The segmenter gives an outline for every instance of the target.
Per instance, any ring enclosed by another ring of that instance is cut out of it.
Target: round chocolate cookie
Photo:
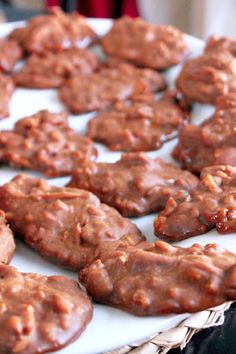
[[[172,164],[166,163],[158,158],[153,159],[142,153],[129,153],[122,155],[120,160],[114,163],[98,163],[86,160],[82,161],[80,167],[73,171],[72,178],[68,185],[71,187],[75,187],[88,190],[97,195],[102,202],[114,207],[118,210],[125,216],[139,216],[163,209],[167,200],[172,194],[181,189],[188,190],[195,189],[199,181],[198,178],[189,172],[181,170]]]
[[[40,55],[32,54],[27,61],[24,67],[13,75],[13,79],[16,85],[31,88],[36,88],[43,89],[60,87],[63,83],[65,79],[79,74],[84,75],[90,75],[98,66],[98,60],[94,54],[86,49],[76,48],[69,48],[58,53],[46,52]]]
[[[220,96],[216,101],[216,108],[214,114],[199,126],[189,124],[181,129],[179,135],[179,141],[172,153],[173,157],[180,162],[181,166],[195,173],[200,173],[204,167],[216,165],[236,165],[236,143],[235,132],[236,110],[236,101],[235,94],[232,93],[225,96]]]
[[[236,93],[236,59],[228,50],[222,50],[216,51],[212,50],[197,57],[189,59],[185,62],[176,82],[177,87],[188,101],[214,104],[218,96],[225,95],[232,92]]]
[[[165,69],[180,62],[186,55],[188,51],[188,45],[186,41],[185,36],[181,31],[176,28],[171,26],[157,25],[148,23],[139,18],[133,19],[127,16],[123,16],[122,18],[114,21],[111,30],[102,38],[102,45],[106,54],[120,58],[124,60],[128,60],[137,65],[157,69]]]
[[[123,102],[119,102],[112,108],[98,114],[88,122],[88,136],[94,140],[108,145],[111,150],[134,151],[146,151],[159,149],[166,142],[176,137],[180,128],[188,122],[190,117],[188,109],[181,100],[179,100],[175,92],[167,92],[157,101],[153,95],[141,95],[132,97],[131,99]]]
[[[15,251],[15,244],[13,234],[6,222],[5,214],[1,209],[0,211],[0,263],[3,263],[8,264],[13,256],[13,255]]]
[[[230,52],[235,58],[236,56],[236,41],[233,39],[228,37],[222,36],[213,35],[209,37],[206,42],[205,52],[225,50]]]
[[[227,233],[236,231],[236,205],[235,201],[236,189],[236,168],[231,166],[226,166],[214,166],[203,169],[201,173],[201,181],[196,188],[190,192],[184,191],[178,191],[169,198],[164,209],[157,217],[154,223],[155,234],[159,237],[165,240],[178,241],[196,235],[204,234],[215,227],[219,233]]]
[[[112,65],[108,63],[97,72],[86,76],[79,75],[66,80],[59,91],[59,97],[69,110],[71,112],[77,114],[90,111],[106,109],[113,106],[115,102],[125,100],[132,96],[132,95],[147,92],[154,92],[162,90],[166,88],[166,83],[163,75],[153,70],[138,68],[130,64],[123,62],[119,62],[116,67],[112,60]]]
[[[236,299],[235,277],[236,271],[236,255],[213,244],[204,246],[196,244],[188,248],[174,247],[162,241],[154,243],[144,243],[136,247],[106,253],[86,268],[80,274],[80,281],[84,283],[88,292],[96,302],[111,305],[140,316],[176,313],[197,312],[220,304],[231,299]]]
[[[48,10],[48,14],[37,15],[30,19],[24,27],[15,28],[10,34],[10,38],[11,38],[18,42],[22,49],[29,53],[43,53],[48,51],[59,52],[65,48],[78,47],[76,46],[85,48],[97,40],[97,36],[84,17],[76,12],[69,14],[64,13],[59,6],[55,6]]]
[[[64,266],[77,271],[90,263],[97,257],[104,243],[110,247],[124,240],[128,243],[135,244],[143,240],[144,237],[134,224],[128,219],[123,218],[116,210],[101,202],[96,196],[89,192],[73,188],[53,187],[47,184],[44,180],[36,179],[24,175],[20,175],[0,188],[0,207],[6,212],[8,220],[13,230],[20,234],[25,243],[30,246],[42,255],[53,262],[61,264]]]
[[[76,282],[62,276],[46,276],[30,273],[21,273],[15,268],[4,265],[0,265],[0,292],[1,300],[0,323],[0,353],[31,354],[51,352],[59,349],[65,346],[79,337],[92,317],[92,305],[86,293],[82,291]]]
[[[28,117],[24,118],[17,121],[13,130],[4,130],[0,131],[0,162],[16,167],[30,169],[40,171],[49,177],[61,176],[70,174],[74,168],[79,166],[79,162],[81,158],[94,159],[97,155],[97,151],[92,142],[89,138],[81,135],[69,127],[68,116],[65,112],[55,113],[51,113],[45,109]]]

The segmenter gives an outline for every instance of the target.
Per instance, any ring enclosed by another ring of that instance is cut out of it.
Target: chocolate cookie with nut
[[[0,265],[0,287],[1,303],[0,326],[0,343],[1,353],[33,354],[50,352],[58,350],[77,339],[86,327],[92,316],[92,305],[86,293],[80,289],[78,283],[62,276],[47,276],[30,273],[21,273],[15,268],[4,265]]]
[[[98,163],[86,160],[81,161],[80,167],[74,170],[72,176],[69,186],[88,190],[98,196],[102,202],[114,207],[125,216],[139,216],[163,209],[168,198],[177,191],[183,189],[188,191],[196,188],[199,179],[189,172],[181,170],[172,164],[166,163],[158,158],[153,159],[142,153],[131,153],[122,155],[121,159],[114,163]]]
[[[6,212],[8,220],[13,230],[19,234],[26,244],[30,246],[43,256],[51,261],[62,265],[73,270],[77,271],[90,263],[97,258],[104,244],[106,249],[110,248],[116,248],[118,243],[136,244],[145,239],[144,237],[134,224],[128,219],[123,218],[116,210],[101,202],[96,196],[89,192],[73,188],[53,187],[47,184],[46,181],[22,175],[18,175],[11,181],[0,187],[0,207]]]
[[[117,307],[136,315],[142,316],[191,312],[197,312],[223,303],[228,300],[236,299],[235,279],[236,265],[236,255],[213,244],[203,246],[196,244],[188,248],[174,247],[162,241],[154,243],[144,243],[136,247],[116,250],[116,251],[104,253],[102,257],[81,271],[79,278],[95,302]]]
[[[171,196],[167,202],[164,210],[157,217],[154,223],[155,234],[160,238],[166,240],[175,241],[185,239],[192,236],[203,234],[215,227],[219,233],[228,233],[236,231],[236,168],[231,166],[214,166],[203,169],[201,173],[201,182],[192,192],[180,191]]]
[[[79,48],[69,48],[58,53],[54,53],[48,51],[40,55],[36,54],[31,55],[22,69],[17,72],[13,75],[13,79],[16,85],[29,88],[37,88],[42,89],[59,87],[63,84],[64,80],[77,75],[89,75],[99,66],[98,61],[95,54],[85,49]]]
[[[59,7],[54,7],[48,10],[48,14],[40,15],[34,17],[27,22],[25,26],[16,28],[11,32],[9,37],[17,41],[23,50],[29,53],[43,53],[46,51],[59,52],[65,48],[78,47],[82,47],[84,48],[93,43],[97,38],[97,36],[93,30],[86,21],[84,17],[77,13],[67,14],[62,11]]]
[[[69,175],[73,169],[79,166],[80,158],[93,159],[97,157],[97,151],[92,142],[89,138],[79,134],[69,127],[68,120],[68,116],[65,112],[57,113],[51,113],[45,110],[37,113],[29,117],[24,118],[17,121],[13,130],[4,130],[0,131],[0,162],[11,166],[40,171],[49,177]]]
[[[236,58],[227,50],[220,49],[218,50],[213,50],[207,51],[197,57],[186,60],[177,79],[176,84],[178,89],[189,102],[196,102],[214,104],[216,100],[219,96],[225,95],[236,92]]]
[[[0,119],[5,118],[9,116],[9,103],[12,95],[15,90],[15,86],[13,80],[8,76],[4,74],[0,73]]]
[[[208,119],[203,122],[200,126],[192,125],[191,124],[180,129],[179,136],[179,141],[171,155],[180,163],[182,167],[199,174],[204,167],[215,165],[236,165],[236,143],[235,132],[236,110],[236,101],[234,93],[229,95],[219,97],[216,101],[216,108],[214,114]]]
[[[154,69],[165,69],[178,63],[185,57],[188,52],[188,45],[184,34],[176,28],[171,26],[157,25],[151,24],[144,21],[140,18],[133,19],[127,16],[123,16],[122,18],[114,21],[111,29],[102,39],[102,45],[104,50],[107,55],[117,57],[131,62],[137,65]]]
[[[118,62],[115,67],[113,61],[112,64],[108,64],[100,69],[98,72],[85,76],[77,76],[65,81],[64,85],[59,89],[59,97],[68,109],[71,112],[77,114],[90,111],[107,109],[113,106],[115,102],[125,100],[136,94],[146,93],[159,91],[165,89],[166,85],[164,77],[159,73],[150,69],[144,69],[138,68],[130,64],[123,62]]]
[[[179,99],[175,92],[166,92],[158,101],[152,94],[140,95],[135,96],[124,102],[118,102],[112,108],[98,114],[88,122],[87,133],[89,137],[98,142],[108,145],[111,150],[134,151],[146,151],[160,149],[164,143],[175,138],[178,134],[179,129],[189,122],[190,119],[189,110],[182,100]]]
[[[8,264],[11,260],[14,254],[16,248],[14,239],[12,231],[7,223],[5,214],[1,209],[0,212],[0,263]]]
[[[16,63],[22,58],[23,54],[22,50],[18,43],[13,39],[2,38],[1,40],[0,38],[0,71],[7,73],[10,73],[14,68]]]

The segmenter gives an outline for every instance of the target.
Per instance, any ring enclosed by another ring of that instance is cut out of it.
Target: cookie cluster
[[[11,167],[37,171],[47,177],[71,176],[69,182],[63,187],[53,186],[43,179],[20,174],[0,187],[0,353],[32,354],[55,351],[76,340],[85,329],[92,317],[93,307],[91,301],[113,306],[140,316],[201,311],[229,300],[236,300],[235,276],[236,272],[236,254],[212,244],[202,246],[195,244],[188,248],[173,246],[168,243],[204,233],[215,227],[219,233],[236,232],[236,124],[236,41],[227,38],[213,36],[208,39],[203,53],[197,57],[190,54],[187,36],[174,27],[148,24],[142,20],[123,17],[114,22],[109,32],[100,39],[84,17],[76,13],[68,15],[56,8],[47,14],[34,17],[25,26],[14,29],[8,37],[0,40],[0,119],[9,116],[9,103],[14,90],[20,87],[31,89],[56,89],[58,98],[69,113],[44,110],[18,120],[11,130],[0,130],[0,162]],[[78,273],[78,281],[59,276],[47,276],[31,273],[23,273],[8,265],[15,252],[15,237],[19,237],[25,244],[50,261]],[[149,242],[129,217],[141,217],[152,213],[158,213],[152,225],[154,232],[163,241]],[[215,104],[215,113],[200,125],[193,125],[191,111],[194,102]],[[159,149],[174,138],[179,138],[171,156],[180,163],[181,168],[160,158],[148,156],[147,152]],[[88,121],[85,136],[69,126],[68,113],[76,115],[96,111]],[[115,162],[98,162],[99,155],[96,143],[103,143],[110,150],[124,152]],[[168,68],[178,64],[179,72],[174,88],[168,87]],[[96,53],[95,46],[104,52],[102,57]],[[21,67],[15,65],[23,59]]]

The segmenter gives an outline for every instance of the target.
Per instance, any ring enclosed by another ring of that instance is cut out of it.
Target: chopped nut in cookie
[[[59,113],[51,113],[45,110],[37,113],[29,117],[24,118],[17,121],[13,130],[4,130],[0,131],[0,162],[11,166],[40,171],[47,176],[50,177],[69,175],[73,169],[79,166],[80,158],[93,159],[97,157],[97,151],[90,139],[77,133],[69,127],[67,114],[63,112]]]
[[[179,191],[172,195],[167,202],[164,210],[157,217],[154,223],[155,232],[157,236],[165,240],[178,241],[196,235],[204,234],[215,227],[219,233],[227,233],[236,231],[236,168],[229,166],[215,166],[202,169],[200,184],[190,192],[184,191]]]
[[[163,209],[168,198],[177,191],[183,189],[188,191],[195,189],[199,181],[191,172],[181,170],[173,165],[165,162],[158,158],[153,159],[142,153],[129,153],[122,155],[120,160],[114,163],[98,163],[86,160],[81,161],[80,167],[74,170],[72,174],[72,178],[68,185],[74,187],[88,190],[98,196],[102,202],[114,207],[125,216],[139,216]]]
[[[43,180],[22,175],[18,175],[11,181],[0,187],[0,206],[6,213],[9,222],[13,230],[19,234],[26,244],[30,246],[43,256],[51,261],[62,265],[73,270],[77,271],[90,263],[99,256],[100,252],[104,250],[115,249],[121,244],[134,245],[145,239],[144,237],[134,224],[128,219],[123,218],[116,210],[105,204],[102,204],[96,196],[89,192],[73,188],[51,187]]]

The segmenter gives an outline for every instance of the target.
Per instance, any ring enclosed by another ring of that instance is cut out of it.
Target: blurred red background
[[[128,15],[132,17],[138,17],[138,12],[135,0],[78,0],[77,10],[82,14],[89,17],[108,18],[117,18],[123,15]],[[48,7],[53,6],[60,5],[60,0],[47,0],[46,3]]]

